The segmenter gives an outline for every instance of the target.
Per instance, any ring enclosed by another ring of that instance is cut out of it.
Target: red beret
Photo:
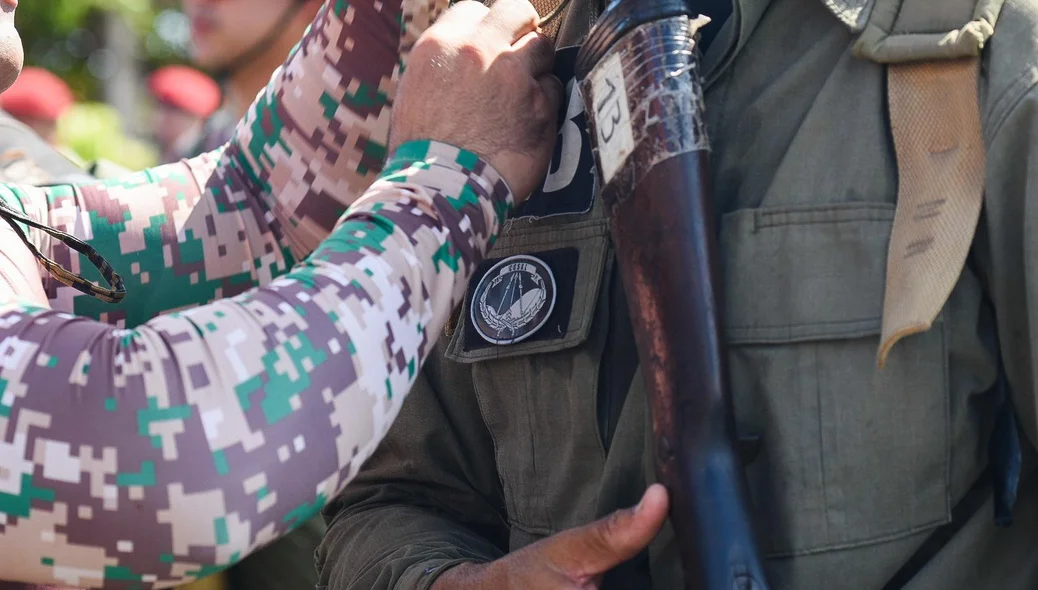
[[[57,121],[60,117],[75,101],[73,94],[68,85],[57,76],[46,70],[34,67],[25,67],[14,84],[6,91],[0,94],[0,107],[16,118],[29,118],[53,121]]]
[[[156,70],[150,77],[149,86],[152,94],[157,101],[203,118],[208,117],[216,111],[221,102],[221,91],[216,82],[202,72],[186,66],[168,66]]]

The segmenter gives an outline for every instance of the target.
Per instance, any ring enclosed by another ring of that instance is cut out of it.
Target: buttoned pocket
[[[514,224],[508,228],[472,279],[457,325],[446,350],[447,358],[471,366],[473,384],[482,414],[495,445],[495,454],[513,535],[513,548],[561,529],[592,514],[596,490],[586,484],[599,479],[604,458],[596,421],[597,389],[604,342],[608,328],[608,314],[604,312],[611,256],[607,221],[597,209],[592,216],[576,221],[554,218]],[[552,310],[546,318],[538,317],[537,308]],[[538,292],[553,283],[556,294]],[[531,333],[525,333],[543,319],[545,323]],[[524,339],[510,343],[518,335]]]
[[[725,325],[733,396],[739,428],[763,435],[762,454],[748,468],[748,476],[769,556],[798,555],[874,543],[932,528],[949,521],[949,409],[945,323],[940,317],[929,332],[908,337],[895,346],[884,369],[877,369],[876,358],[882,313],[888,240],[894,215],[894,205],[869,203],[819,207],[743,210],[726,215],[722,220],[721,245],[725,295]]]

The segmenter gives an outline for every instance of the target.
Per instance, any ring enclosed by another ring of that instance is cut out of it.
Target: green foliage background
[[[155,17],[161,10],[176,9],[177,3],[169,1],[153,2],[149,0],[33,0],[20,3],[16,15],[16,23],[26,51],[26,64],[45,67],[63,77],[72,87],[78,98],[88,100],[99,98],[99,81],[90,71],[88,65],[91,58],[101,47],[103,32],[101,17],[103,12],[112,12],[123,16],[139,36],[139,58],[150,68],[169,63],[183,61],[184,55],[180,49],[162,42],[154,30]]]
[[[105,13],[114,13],[123,17],[137,35],[137,58],[144,74],[164,64],[185,62],[184,48],[169,43],[156,30],[157,16],[163,12],[178,10],[177,0],[32,0],[19,3],[16,15],[16,25],[22,38],[27,65],[44,67],[63,78],[73,89],[79,103],[62,122],[58,132],[62,142],[88,160],[104,158],[135,169],[154,164],[156,153],[147,143],[127,136],[121,129],[119,113],[102,102],[104,80],[98,77],[97,61],[103,54],[105,32],[103,18]]]

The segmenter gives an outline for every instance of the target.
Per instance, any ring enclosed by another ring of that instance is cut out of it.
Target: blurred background
[[[16,22],[23,41],[26,66],[35,66],[53,73],[67,84],[72,93],[73,103],[61,112],[57,122],[57,143],[86,161],[107,160],[130,169],[139,169],[161,162],[160,150],[152,140],[155,103],[148,86],[148,75],[162,66],[189,63],[190,25],[177,0],[33,0],[19,3]]]

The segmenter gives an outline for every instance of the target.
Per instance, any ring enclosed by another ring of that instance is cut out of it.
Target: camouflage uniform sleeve
[[[18,581],[112,588],[160,588],[214,573],[309,519],[351,479],[389,428],[448,315],[463,296],[467,280],[494,239],[512,202],[510,191],[495,171],[475,155],[440,143],[412,142],[400,147],[379,178],[349,209],[325,241],[292,271],[261,288],[186,311],[160,316],[132,330],[16,302],[0,306],[0,495],[0,555],[19,557],[4,560],[4,576]]]
[[[343,212],[375,180],[385,160],[391,102],[410,46],[447,1],[344,2],[328,0],[296,48],[254,102],[226,148],[199,157],[120,178],[75,186],[67,185],[41,189],[9,186],[0,187],[0,200],[13,201],[40,221],[80,238],[102,253],[126,282],[126,300],[115,305],[99,301],[42,275],[52,308],[131,328],[161,313],[180,310],[238,294],[282,275],[326,238]],[[71,270],[99,282],[100,276],[76,254],[49,237],[33,232],[44,253]]]

